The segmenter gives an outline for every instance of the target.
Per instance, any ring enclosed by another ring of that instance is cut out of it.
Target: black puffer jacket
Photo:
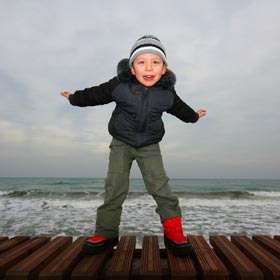
[[[168,70],[156,85],[147,88],[138,82],[131,73],[129,68],[127,59],[123,59],[118,65],[117,71],[118,75],[107,82],[93,87],[77,91],[72,95],[70,95],[70,104],[83,107],[88,106],[93,106],[107,104],[114,101],[116,105],[111,117],[108,128],[111,135],[117,139],[122,141],[136,148],[160,142],[163,137],[165,132],[163,122],[161,117],[163,112],[167,112],[175,116],[185,122],[190,122],[195,123],[198,119],[198,114],[178,97],[174,89],[176,78],[172,71]]]

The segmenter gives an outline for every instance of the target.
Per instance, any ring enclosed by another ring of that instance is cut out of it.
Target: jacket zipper
[[[145,88],[145,90],[141,95],[141,103],[140,116],[140,120],[139,125],[137,131],[139,132],[143,132],[145,129],[147,124],[148,114],[149,106],[150,92],[149,88]]]

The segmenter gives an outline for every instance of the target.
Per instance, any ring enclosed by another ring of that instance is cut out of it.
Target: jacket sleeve
[[[169,110],[168,108],[167,113],[169,113],[175,116],[184,122],[189,122],[194,123],[198,121],[199,117],[198,113],[196,113],[193,109],[180,99],[181,98],[177,95],[175,90],[173,89],[172,91],[174,95],[174,101],[173,105]]]
[[[108,81],[97,86],[94,86],[90,88],[86,88],[83,90],[78,90],[73,93],[75,94],[71,94],[69,98],[70,103],[75,106],[83,107],[90,106],[102,105],[107,104],[113,101],[112,97],[112,93],[116,86],[120,83],[117,77],[114,77],[114,78]]]

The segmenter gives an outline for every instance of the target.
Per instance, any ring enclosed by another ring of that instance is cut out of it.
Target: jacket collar
[[[128,82],[134,79],[134,77],[131,73],[129,65],[129,59],[127,59],[125,58],[120,61],[117,66],[117,75],[118,79],[122,82]],[[176,77],[174,73],[169,69],[167,69],[166,74],[163,75],[160,80],[156,85],[158,86],[162,86],[165,89],[172,89],[174,86],[176,82]]]

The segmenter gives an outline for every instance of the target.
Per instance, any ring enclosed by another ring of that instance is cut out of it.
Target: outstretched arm
[[[199,119],[204,116],[206,115],[206,110],[202,109],[195,111],[193,109],[180,99],[180,98],[176,93],[175,89],[173,90],[174,98],[174,102],[173,107],[166,111],[169,113],[175,116],[181,120],[185,122],[189,122],[194,123]]]
[[[90,88],[86,88],[83,90],[78,90],[73,93],[73,94],[67,91],[62,91],[60,94],[69,100],[71,105],[82,107],[91,106],[102,105],[107,104],[113,101],[113,99],[112,94],[114,90],[119,84],[120,83],[117,77],[114,77],[114,78],[97,86],[94,86]]]

